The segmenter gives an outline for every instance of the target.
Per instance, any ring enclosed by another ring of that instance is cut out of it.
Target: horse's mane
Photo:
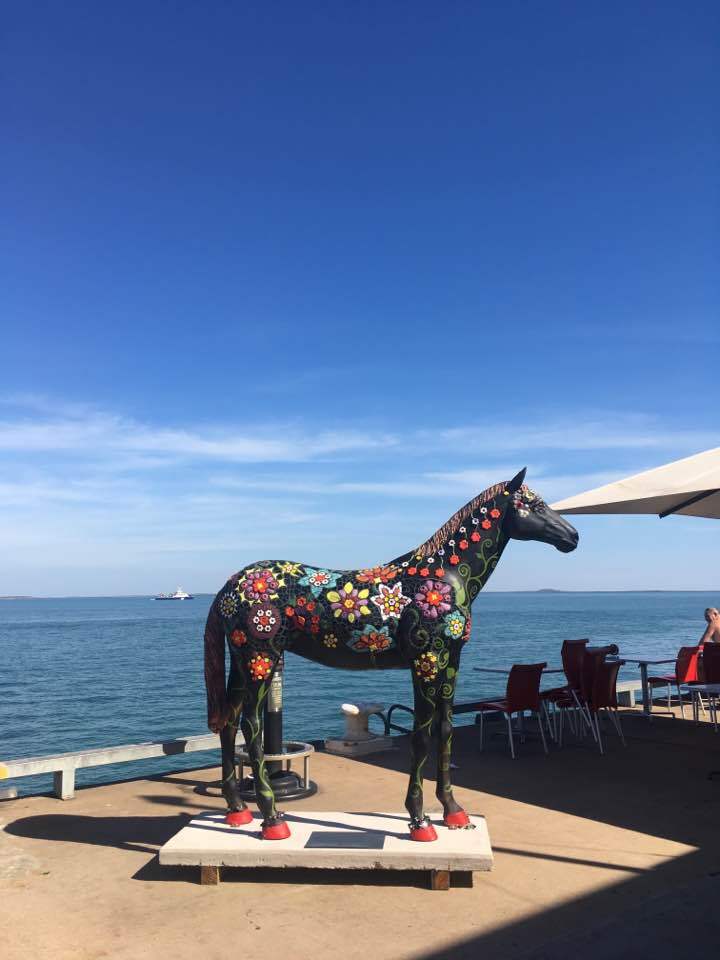
[[[475,510],[504,491],[507,486],[507,482],[499,482],[489,487],[462,507],[454,514],[429,538],[416,549],[416,555],[429,556],[445,545],[448,539],[452,534],[457,532],[459,526],[473,514]]]

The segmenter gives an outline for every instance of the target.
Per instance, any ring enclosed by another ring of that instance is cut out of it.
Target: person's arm
[[[720,616],[715,615],[711,615],[706,629],[701,638],[699,644],[701,647],[707,642],[715,642],[720,643]]]
[[[708,624],[699,642],[700,649],[704,646],[705,643],[712,640],[716,630],[716,626],[714,624],[712,619]]]

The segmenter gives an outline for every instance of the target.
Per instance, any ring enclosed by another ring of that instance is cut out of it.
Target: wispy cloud
[[[337,428],[326,420],[320,426],[308,418],[290,423],[269,422],[249,431],[234,423],[173,425],[136,419],[84,404],[68,404],[33,394],[0,399],[0,577],[7,592],[28,593],[37,569],[43,569],[48,583],[69,584],[54,592],[84,592],[82,579],[102,569],[105,590],[142,589],[141,581],[159,569],[183,583],[188,568],[207,586],[260,556],[290,557],[337,566],[355,566],[393,557],[426,537],[458,507],[490,484],[509,478],[527,464],[529,483],[549,502],[718,443],[716,435],[686,430],[640,415],[574,411],[571,424],[549,417],[532,420],[510,410],[502,424],[456,424],[433,430],[411,426],[403,430],[380,423]]]
[[[228,475],[215,475],[208,480],[211,486],[220,489],[244,491],[261,490],[268,494],[289,495],[342,499],[353,493],[397,499],[413,498],[445,501],[450,498],[467,501],[487,487],[499,481],[508,480],[517,472],[516,465],[500,465],[490,468],[449,471],[421,471],[406,479],[382,478],[363,480],[346,480],[330,477],[319,477],[297,481],[290,477],[278,477],[266,474],[251,478],[244,478]],[[545,466],[531,464],[528,471],[528,481],[547,501],[605,483],[617,478],[617,474],[610,471],[587,471],[575,473],[558,473]]]
[[[230,426],[222,428],[201,425],[191,429],[167,428],[84,408],[61,408],[60,415],[50,415],[48,403],[30,397],[25,404],[25,416],[0,419],[0,451],[23,453],[54,452],[97,456],[101,453],[163,455],[194,460],[219,460],[242,463],[277,462],[298,462],[361,451],[384,450],[397,444],[397,438],[390,433],[346,430],[322,430],[315,432],[291,423],[264,424],[254,432],[245,432]],[[28,406],[36,413],[42,413],[42,419],[28,414]]]
[[[397,471],[392,464],[383,469],[386,476],[382,477],[377,469],[373,471],[374,479],[347,479],[332,475],[307,477],[299,480],[290,475],[281,476],[265,473],[250,477],[240,477],[229,474],[216,474],[209,478],[210,485],[219,489],[242,490],[261,490],[285,495],[293,493],[326,498],[331,497],[343,498],[352,493],[390,496],[394,498],[417,497],[441,498],[449,495],[470,497],[493,483],[510,478],[518,471],[516,466],[501,465],[475,470],[471,469],[439,472],[416,469],[411,475],[397,480]]]
[[[712,431],[687,429],[686,427],[670,428],[655,419],[641,415],[624,415],[610,414],[590,416],[575,412],[570,420],[546,423],[530,422],[525,419],[508,425],[502,430],[492,429],[488,426],[457,426],[441,432],[442,440],[450,446],[465,445],[470,449],[487,446],[490,437],[493,452],[552,450],[559,451],[594,451],[656,449],[699,450],[717,445],[720,433]]]
[[[670,426],[642,414],[586,414],[576,410],[568,420],[519,416],[510,411],[499,429],[497,422],[458,425],[434,430],[422,429],[399,431],[380,428],[351,427],[314,429],[310,422],[263,422],[250,432],[228,423],[222,426],[199,424],[182,428],[143,422],[81,404],[56,403],[45,397],[30,394],[5,397],[0,403],[15,413],[0,419],[0,451],[23,453],[62,453],[87,456],[124,456],[128,467],[152,468],[182,459],[201,461],[225,461],[231,463],[290,463],[356,455],[399,451],[416,459],[449,450],[477,459],[479,451],[493,460],[512,452],[521,455],[535,451],[591,451],[669,449],[681,453],[718,445],[719,433]]]

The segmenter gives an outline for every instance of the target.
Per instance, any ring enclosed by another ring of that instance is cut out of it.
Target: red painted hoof
[[[422,842],[431,842],[437,840],[437,834],[431,823],[430,825],[410,829],[410,840]]]
[[[231,811],[226,814],[225,823],[232,827],[237,827],[251,823],[253,820],[253,814],[249,808],[238,811]]]
[[[450,813],[444,816],[444,824],[451,829],[464,828],[470,826],[470,820],[467,814],[463,809],[459,811]]]
[[[278,823],[267,826],[263,825],[262,830],[262,838],[265,840],[281,840],[289,838],[291,834],[288,824],[284,821],[279,821]]]

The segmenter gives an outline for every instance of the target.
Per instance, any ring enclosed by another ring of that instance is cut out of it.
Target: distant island
[[[31,600],[37,598],[30,596],[15,596],[9,595],[7,596],[0,596],[0,600]]]

